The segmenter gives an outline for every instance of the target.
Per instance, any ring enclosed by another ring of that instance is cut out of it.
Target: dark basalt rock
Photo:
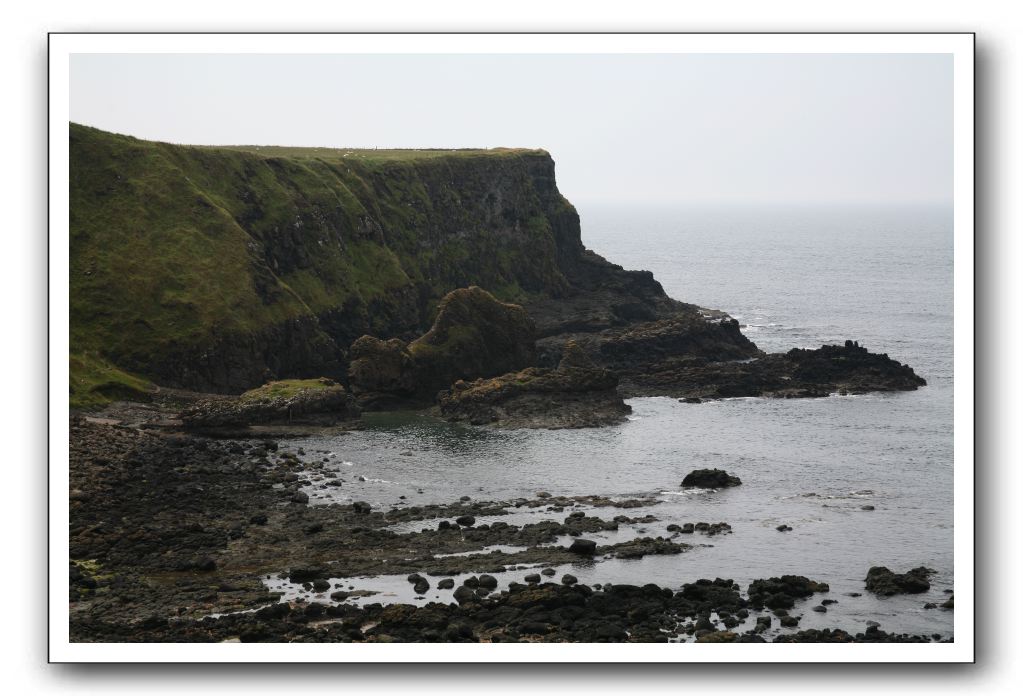
[[[569,548],[569,552],[583,555],[594,555],[596,552],[596,542],[591,540],[578,538],[573,540],[573,541]]]
[[[531,367],[524,370],[470,383],[460,381],[438,395],[439,412],[450,421],[465,421],[475,425],[491,424],[507,427],[546,428],[565,428],[594,427],[622,422],[631,409],[615,391],[619,380],[615,374],[594,364],[576,343],[571,342],[565,346],[562,359],[556,369]]]
[[[750,605],[756,608],[783,609],[789,609],[793,607],[796,599],[800,599],[808,597],[815,593],[828,592],[830,588],[827,584],[810,580],[804,576],[786,575],[783,576],[756,580],[751,583],[747,592]]]
[[[406,343],[396,338],[385,341],[367,335],[359,338],[350,346],[348,376],[351,390],[361,406],[369,410],[376,410],[400,404],[405,400],[415,398],[417,389],[415,364]]]
[[[353,343],[350,352],[349,380],[353,392],[365,407],[375,409],[391,407],[408,401],[431,402],[438,391],[459,380],[490,377],[536,364],[535,324],[521,306],[501,302],[480,287],[473,286],[452,291],[441,300],[433,326],[424,335],[407,344],[396,338],[385,341],[369,336],[363,336]]]
[[[930,589],[930,583],[927,577],[937,571],[920,566],[903,574],[895,573],[886,567],[874,567],[870,568],[865,579],[865,589],[878,595],[887,596],[905,593],[922,593]]]
[[[872,353],[852,341],[846,341],[843,346],[826,345],[814,350],[792,349],[786,353],[766,354],[744,361],[727,361],[720,358],[686,354],[665,354],[661,360],[643,368],[622,371],[622,391],[628,396],[649,396],[660,395],[686,399],[707,399],[762,396],[784,398],[823,397],[833,393],[855,394],[876,391],[897,391],[914,390],[927,383],[911,369],[883,354]]]
[[[728,474],[726,471],[718,469],[699,469],[691,472],[684,477],[681,486],[687,488],[722,488],[740,485],[741,481],[739,477]]]

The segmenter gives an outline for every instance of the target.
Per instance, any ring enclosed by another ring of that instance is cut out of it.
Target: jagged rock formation
[[[570,342],[564,348],[562,360],[556,369],[535,367],[489,379],[482,379],[469,383],[460,381],[438,395],[439,410],[444,417],[453,421],[463,421],[476,425],[486,424],[520,428],[567,428],[594,427],[622,422],[632,410],[617,393],[618,378],[613,372],[595,365],[576,343]]]
[[[481,288],[474,286],[451,291],[439,304],[436,318],[430,330],[408,345],[396,338],[385,342],[369,336],[362,337],[353,344],[350,353],[349,384],[362,405],[368,408],[388,407],[412,401],[431,403],[439,390],[459,380],[493,376],[536,364],[535,326],[521,306],[501,302]]]
[[[236,398],[222,398],[202,400],[190,406],[179,415],[186,429],[203,429],[251,425],[255,424],[328,423],[357,419],[362,411],[353,396],[341,385],[327,378],[314,380],[293,380],[272,382],[244,393]]]
[[[912,569],[905,573],[896,573],[883,566],[876,566],[870,568],[865,579],[865,588],[869,591],[881,596],[889,596],[905,593],[920,593],[928,591],[930,587],[929,576],[937,571],[922,566]]]
[[[786,353],[770,354],[752,360],[724,362],[690,355],[668,356],[659,363],[650,364],[647,372],[626,369],[622,389],[626,395],[660,395],[686,399],[706,399],[760,396],[791,398],[826,396],[833,393],[864,393],[874,391],[897,391],[914,390],[927,383],[911,369],[883,354],[871,353],[853,341],[847,341],[844,346],[826,345],[814,350],[793,349]]]

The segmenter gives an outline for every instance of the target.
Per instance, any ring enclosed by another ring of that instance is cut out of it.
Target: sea
[[[731,578],[745,590],[751,580],[795,573],[830,584],[831,592],[800,602],[790,613],[802,617],[798,629],[772,628],[773,633],[831,626],[858,633],[875,621],[884,631],[953,637],[954,611],[924,606],[945,602],[953,588],[953,227],[950,207],[710,207],[599,204],[579,207],[584,245],[626,268],[651,270],[671,297],[731,314],[761,349],[772,352],[851,340],[912,366],[929,384],[914,392],[786,400],[741,398],[687,405],[671,398],[632,398],[633,415],[621,426],[578,430],[498,430],[458,425],[411,413],[370,414],[364,431],[293,441],[285,446],[321,454],[346,481],[340,489],[308,487],[312,504],[364,500],[376,507],[451,502],[466,494],[474,500],[506,500],[548,492],[554,495],[603,494],[617,498],[640,497],[658,504],[633,510],[597,509],[587,513],[601,516],[654,514],[659,521],[590,536],[603,545],[638,536],[668,536],[667,523],[728,522],[731,534],[680,536],[694,547],[683,554],[574,564],[556,570],[575,574],[582,583],[654,583],[676,589],[699,578]],[[870,567],[883,565],[899,573],[921,565],[935,570],[929,593],[877,598],[863,588]],[[381,592],[364,601],[451,601],[450,592],[435,590],[417,599],[403,576],[337,579],[338,583]],[[718,467],[742,478],[742,486],[712,492],[683,490],[679,484],[689,470]],[[541,507],[499,518],[515,524],[566,516]],[[279,578],[266,582],[292,598],[310,593]],[[500,582],[522,581],[523,569],[502,574]],[[838,600],[823,612],[810,611],[824,597]],[[435,525],[435,521],[406,525],[409,530]]]

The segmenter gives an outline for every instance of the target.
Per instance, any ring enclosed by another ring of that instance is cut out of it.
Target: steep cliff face
[[[439,299],[456,288],[478,285],[503,301],[522,304],[534,319],[540,336],[607,329],[694,310],[668,298],[650,273],[625,271],[583,248],[576,211],[557,191],[554,161],[542,150],[376,151],[242,147],[232,148],[187,147],[138,140],[72,124],[70,128],[71,324],[72,354],[94,356],[163,385],[236,393],[276,378],[326,376],[345,380],[349,345],[362,334],[408,340],[430,327]]]
[[[570,289],[558,261],[578,252],[578,222],[573,208],[557,193],[551,156],[541,151],[374,152],[309,150],[194,148],[147,142],[71,125],[71,315],[73,352],[99,352],[118,365],[169,385],[235,391],[281,376],[344,375],[346,348],[361,334],[411,337],[429,326],[434,305],[448,290],[479,284],[503,300],[522,301],[532,296],[557,297]]]

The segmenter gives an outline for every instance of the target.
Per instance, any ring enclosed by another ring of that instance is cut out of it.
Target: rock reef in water
[[[869,591],[882,596],[889,596],[906,593],[915,594],[928,591],[930,587],[929,576],[935,572],[934,570],[921,566],[904,573],[895,573],[883,565],[870,568],[865,579],[865,588]]]
[[[437,392],[459,380],[493,376],[536,364],[535,326],[522,306],[501,302],[481,288],[475,286],[452,291],[441,300],[434,323],[428,332],[408,345],[397,339],[385,341],[365,335],[352,344],[349,380],[353,393],[366,408],[388,407],[410,399],[431,403]]]
[[[201,400],[185,409],[179,416],[186,428],[197,429],[253,425],[257,424],[332,423],[360,418],[361,410],[353,396],[341,385],[328,378],[307,380],[289,380],[272,382],[247,392],[236,398],[221,398]]]
[[[561,361],[556,369],[535,367],[489,379],[481,379],[470,383],[460,381],[438,395],[439,410],[443,417],[476,425],[493,425],[516,428],[571,428],[594,427],[622,422],[631,410],[617,392],[618,378],[613,372],[595,365],[575,343],[565,345]]]
[[[623,372],[623,391],[628,395],[659,395],[693,399],[709,399],[739,397],[774,397],[781,398],[822,397],[834,393],[858,394],[876,391],[908,391],[926,385],[926,381],[915,374],[912,368],[889,358],[887,354],[874,354],[850,340],[842,346],[826,345],[814,350],[792,349],[786,353],[770,354],[745,361],[725,362],[687,355],[666,356],[661,362],[647,365],[647,370],[630,369]]]

